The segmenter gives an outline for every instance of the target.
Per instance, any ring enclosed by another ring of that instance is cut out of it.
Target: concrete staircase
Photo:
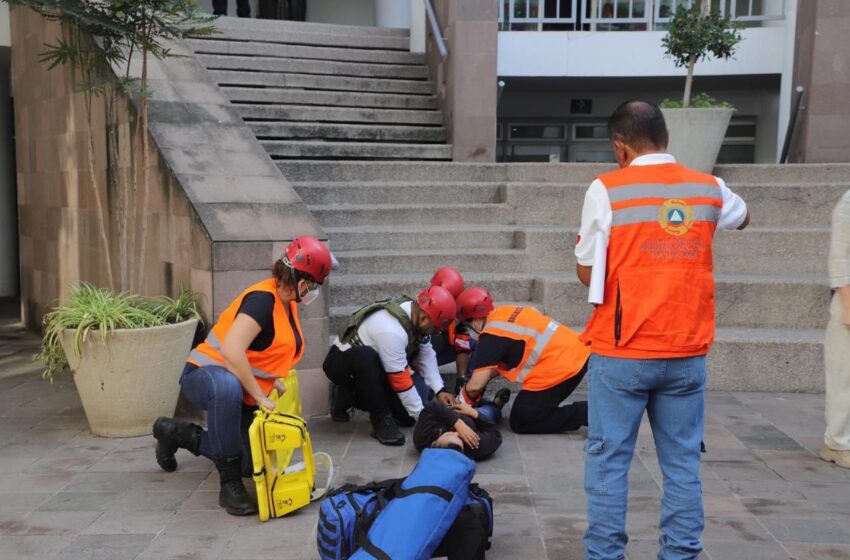
[[[579,330],[590,314],[585,288],[575,279],[572,249],[580,221],[580,210],[587,185],[605,166],[577,164],[543,164],[380,163],[295,161],[280,163],[280,168],[321,222],[341,263],[341,272],[333,277],[330,298],[332,322],[364,303],[399,292],[416,293],[436,267],[446,264],[458,267],[470,283],[488,287],[498,302],[523,302],[534,305]],[[717,284],[717,340],[710,357],[711,387],[728,390],[817,391],[823,389],[822,331],[827,319],[826,261],[831,208],[850,185],[850,167],[808,166],[723,166],[717,171],[749,204],[754,219],[747,231],[718,233],[715,244]]]
[[[459,267],[469,283],[488,287],[499,303],[516,302],[534,305],[574,328],[581,329],[590,314],[585,288],[575,279],[573,250],[584,193],[590,181],[607,166],[580,164],[468,164],[422,160],[448,160],[450,152],[422,57],[406,52],[408,37],[400,30],[222,19],[218,38],[189,42],[326,231],[342,269],[331,279],[330,302],[331,327],[358,306],[397,293],[416,294],[439,265]],[[749,202],[754,221],[748,231],[718,233],[715,245],[718,338],[710,357],[711,387],[724,390],[818,391],[823,389],[822,330],[827,320],[826,260],[831,208],[850,184],[850,166],[722,166],[716,172]]]
[[[217,23],[220,33],[210,38],[188,40],[189,45],[274,159],[449,160],[452,148],[446,144],[447,136],[422,54],[409,53],[409,34],[407,30],[228,18],[221,18]]]

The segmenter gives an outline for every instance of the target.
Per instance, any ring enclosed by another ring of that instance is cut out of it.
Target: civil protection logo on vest
[[[680,199],[668,199],[660,206],[658,214],[658,221],[661,228],[671,235],[680,236],[688,232],[693,224],[693,209],[684,201]]]

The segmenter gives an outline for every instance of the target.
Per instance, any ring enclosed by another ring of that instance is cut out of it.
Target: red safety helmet
[[[441,267],[436,271],[431,280],[431,286],[439,286],[444,288],[449,291],[454,298],[457,298],[464,289],[464,281],[460,272],[456,269],[452,267]]]
[[[493,311],[494,307],[493,299],[491,295],[486,289],[479,287],[471,287],[464,290],[457,298],[457,317],[459,321],[467,321],[471,319],[485,318]]]
[[[438,330],[445,330],[455,321],[457,308],[455,299],[449,291],[439,286],[430,286],[421,292],[418,296],[417,301],[418,305],[426,314]]]
[[[284,254],[284,262],[296,270],[310,275],[317,283],[322,284],[333,268],[333,260],[330,252],[324,243],[315,237],[307,236],[295,238],[286,248]]]

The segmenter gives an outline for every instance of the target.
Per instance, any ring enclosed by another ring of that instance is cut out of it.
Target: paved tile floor
[[[217,507],[217,477],[207,460],[181,452],[177,473],[161,473],[153,459],[153,438],[97,439],[88,430],[73,384],[67,377],[50,386],[38,377],[38,366],[29,361],[36,339],[9,324],[0,326],[0,559],[125,560],[140,559],[316,559],[313,531],[317,512],[316,504],[289,517],[262,524],[255,518],[230,518]],[[850,559],[850,472],[820,461],[816,455],[823,423],[822,395],[710,393],[703,472],[707,521],[704,558],[715,560]],[[480,464],[476,478],[495,497],[496,529],[490,559],[581,559],[581,538],[585,525],[585,501],[582,485],[584,435],[518,436],[506,430],[504,444],[493,459]],[[366,417],[360,413],[350,424],[335,424],[322,417],[309,422],[315,448],[331,453],[340,466],[338,482],[357,482],[403,475],[413,467],[417,455],[411,447],[386,448],[369,438]],[[629,552],[630,559],[655,559],[661,479],[649,430],[644,424],[630,477]]]

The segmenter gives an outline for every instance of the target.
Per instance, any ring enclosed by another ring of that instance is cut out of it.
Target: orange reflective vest
[[[609,195],[612,212],[612,225],[608,245],[604,303],[597,306],[582,336],[593,352],[604,356],[637,359],[688,357],[707,354],[714,337],[714,291],[712,242],[723,204],[720,187],[713,176],[692,170],[675,163],[628,167],[599,176]]]
[[[497,372],[513,382],[520,383],[522,390],[537,391],[548,389],[578,374],[584,367],[590,353],[586,346],[579,340],[578,334],[543,314],[533,307],[499,306],[494,309],[487,318],[483,333],[525,342],[525,349],[520,363],[510,370],[503,363],[497,366]]]
[[[200,367],[211,365],[224,366],[224,360],[221,354],[221,345],[234,321],[244,298],[248,293],[260,291],[272,294],[275,299],[273,314],[274,330],[274,339],[267,349],[260,351],[247,350],[246,355],[257,382],[266,395],[270,392],[276,379],[287,377],[291,369],[302,357],[305,345],[295,302],[289,302],[290,312],[302,342],[300,350],[296,352],[296,338],[289,319],[276,288],[275,278],[269,278],[250,287],[237,297],[221,314],[205,341],[192,350],[187,361]],[[252,405],[256,404],[252,397],[243,392],[243,399],[246,404]]]

